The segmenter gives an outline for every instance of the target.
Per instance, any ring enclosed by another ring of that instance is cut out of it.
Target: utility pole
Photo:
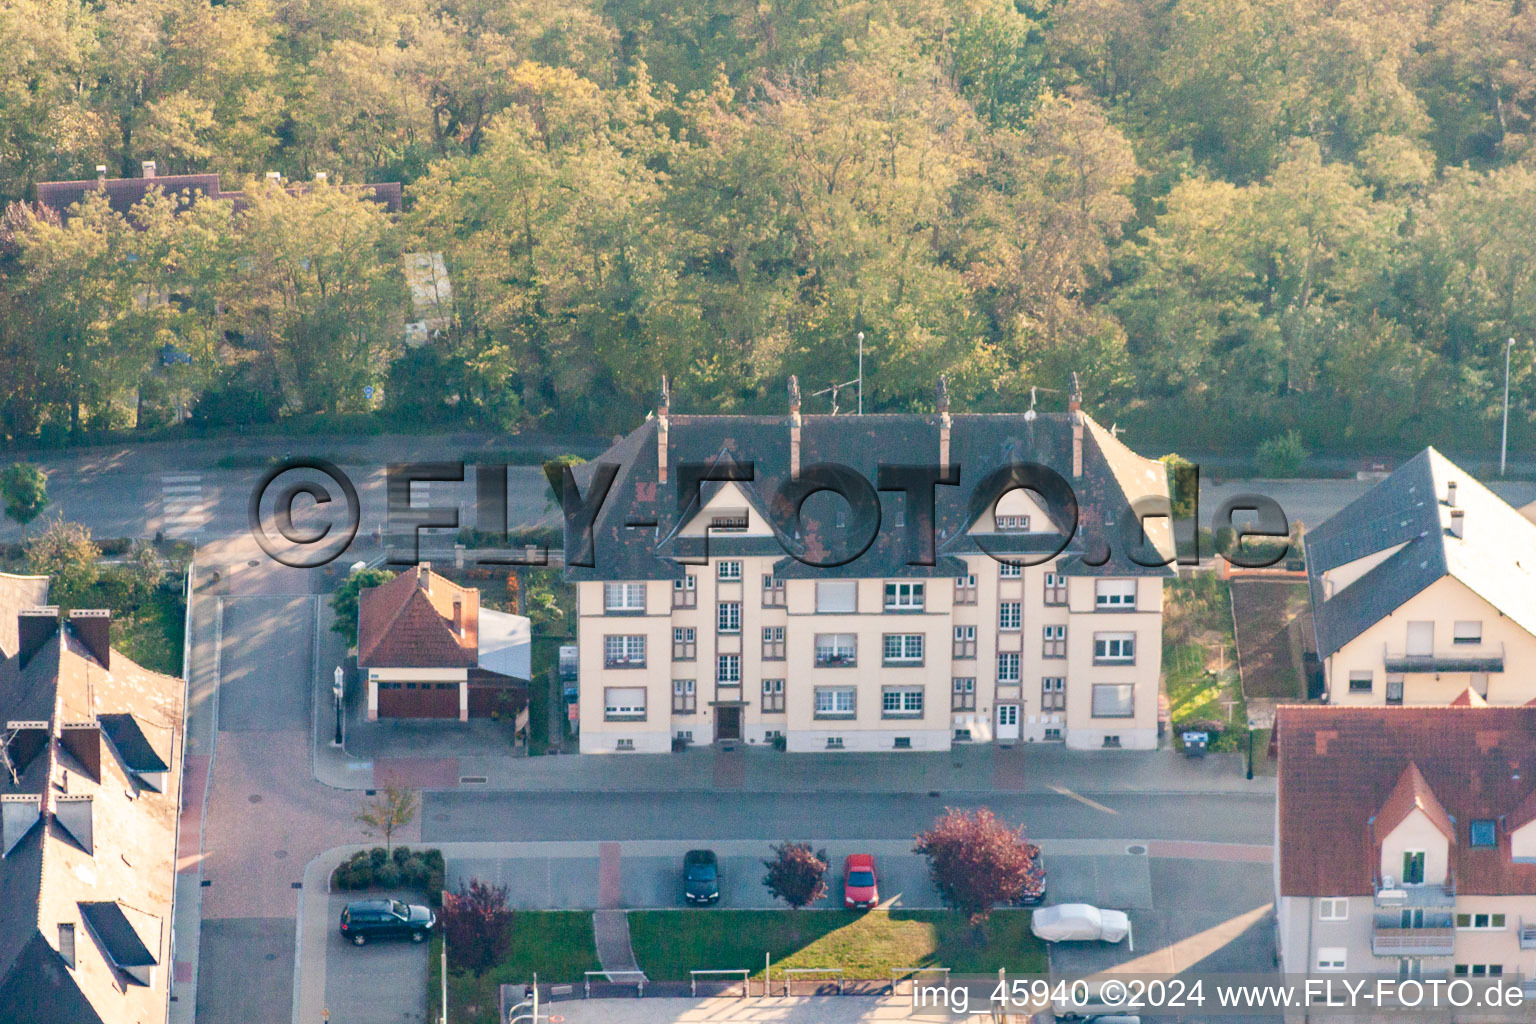
[[[858,345],[858,414],[863,415],[863,343],[865,335],[863,331],[859,331],[857,335]],[[1507,404],[1507,372],[1506,374],[1506,406]]]
[[[1504,477],[1504,469],[1510,455],[1510,353],[1514,351],[1514,338],[1504,342],[1504,435],[1499,442],[1499,477]],[[863,392],[863,384],[859,384],[860,396]]]

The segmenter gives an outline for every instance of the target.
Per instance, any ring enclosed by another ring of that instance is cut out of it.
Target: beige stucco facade
[[[1378,705],[1398,702],[1397,687],[1400,683],[1402,704],[1446,704],[1470,688],[1491,704],[1519,705],[1536,698],[1536,674],[1519,668],[1536,664],[1536,638],[1456,578],[1446,575],[1398,607],[1325,660],[1327,694],[1332,703]],[[1325,575],[1324,588],[1334,581]]]
[[[1375,894],[1340,897],[1282,896],[1276,915],[1285,973],[1371,973],[1527,980],[1536,975],[1536,895],[1459,893],[1450,870],[1450,840],[1423,811],[1415,809],[1380,841],[1379,888]],[[1404,880],[1417,877],[1416,858],[1422,857],[1422,881]],[[1518,841],[1527,829],[1536,837],[1536,827],[1529,825],[1511,836]]]
[[[719,558],[687,567],[688,581],[579,582],[580,747],[583,752],[666,751],[677,736],[697,745],[727,738],[760,746],[782,736],[787,750],[945,750],[954,742],[1060,742],[1083,748],[1156,746],[1163,581],[1150,577],[1106,580],[1056,576],[1049,566],[1008,567],[987,555],[966,555],[967,577],[834,580],[794,579],[772,582],[782,551],[770,555]],[[745,536],[772,537],[771,531],[740,493],[724,487],[681,532],[685,534],[725,512],[746,518]],[[898,588],[888,601],[887,583]]]

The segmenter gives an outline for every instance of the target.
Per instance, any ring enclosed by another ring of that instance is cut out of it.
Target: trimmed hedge
[[[439,905],[445,883],[445,864],[440,849],[414,851],[404,845],[387,852],[382,846],[358,852],[334,870],[331,879],[331,889],[345,891],[406,888],[426,891],[433,906]]]

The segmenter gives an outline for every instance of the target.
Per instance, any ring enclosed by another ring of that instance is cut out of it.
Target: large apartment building
[[[1306,557],[1319,652],[1324,664],[1327,700],[1339,704],[1446,704],[1459,699],[1467,703],[1522,704],[1536,698],[1536,677],[1518,667],[1536,663],[1536,525],[1433,448],[1427,448],[1326,522],[1306,533]]]
[[[1082,411],[1076,391],[1066,412],[951,416],[942,381],[934,415],[804,416],[793,380],[787,416],[673,416],[665,387],[656,415],[574,475],[589,498],[605,463],[617,469],[592,529],[590,559],[571,558],[583,545],[574,526],[566,527],[567,575],[578,586],[581,751],[666,751],[676,742],[782,743],[789,751],[943,749],[955,742],[1059,741],[1080,748],[1151,748],[1157,743],[1163,567],[1138,564],[1121,533],[1140,538],[1131,506],[1167,505],[1164,465],[1138,456]],[[1069,483],[1079,509],[1075,529],[1040,491],[1010,486],[992,503],[979,485],[999,468],[1026,462],[1050,467]],[[795,493],[796,482],[820,478],[824,464],[841,464],[869,481],[868,500],[879,502],[879,526],[867,548],[842,564],[826,565],[856,551],[867,517],[836,495]],[[874,491],[882,466],[926,466],[958,474],[959,486],[934,486],[931,514],[898,490]],[[1143,563],[1167,557],[1168,520],[1147,518]],[[913,536],[932,536],[931,558],[915,552]]]
[[[1536,974],[1536,747],[1536,707],[1359,707],[1285,706],[1279,710],[1274,743],[1279,757],[1276,876],[1278,937],[1283,969],[1286,974],[1378,974],[1529,982]]]

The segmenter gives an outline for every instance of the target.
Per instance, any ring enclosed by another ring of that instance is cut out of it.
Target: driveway
[[[363,894],[338,893],[328,896],[328,932],[325,947],[325,1000],[331,1024],[416,1024],[427,1020],[429,944],[404,941],[375,941],[359,949],[342,938],[336,925],[344,905]],[[380,898],[386,895],[412,903],[423,903],[421,893],[400,892],[384,894],[369,892],[367,898]]]

